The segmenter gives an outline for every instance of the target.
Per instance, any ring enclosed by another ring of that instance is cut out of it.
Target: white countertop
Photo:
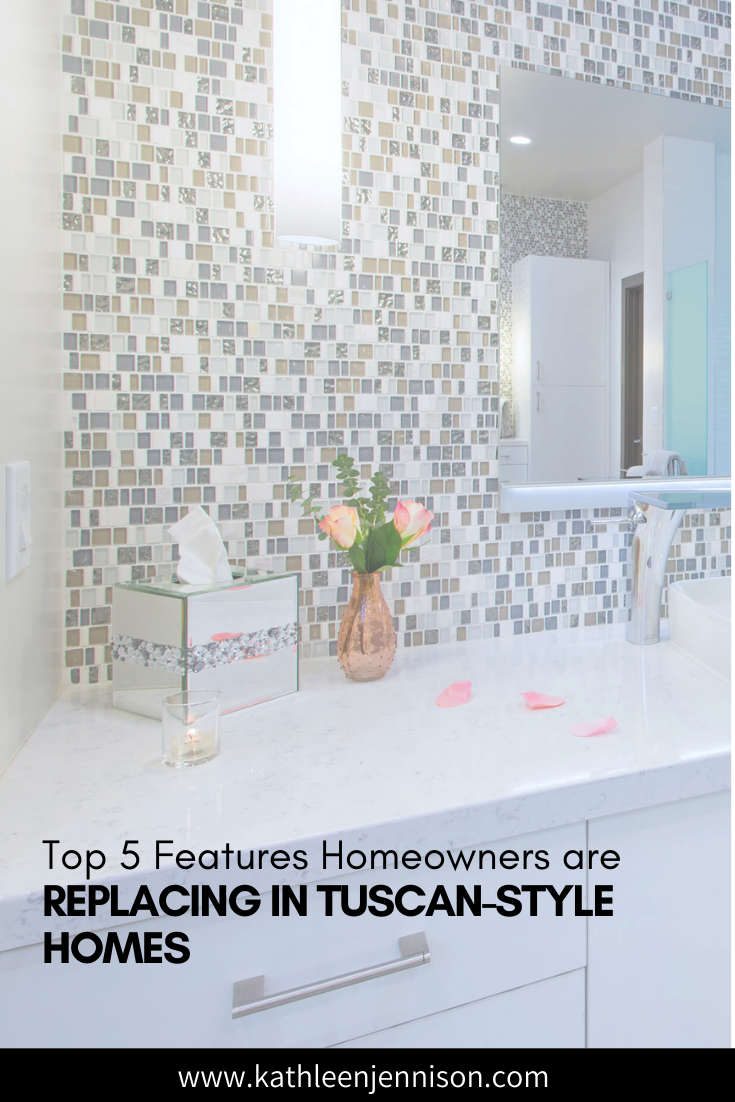
[[[342,839],[345,848],[450,849],[729,788],[730,685],[666,641],[645,649],[626,643],[621,626],[560,632],[401,651],[383,681],[360,685],[347,681],[333,658],[302,663],[300,692],[223,718],[221,757],[196,768],[171,770],[160,763],[160,723],[111,709],[109,691],[69,690],[61,697],[0,779],[0,949],[32,943],[47,929],[95,926],[91,919],[44,919],[39,896],[44,883],[83,883],[83,875],[48,865],[46,839],[59,839],[59,849],[102,849],[108,862],[96,878],[135,887],[141,883],[248,882],[263,890],[275,883],[320,879],[339,870],[322,868],[322,841]],[[172,839],[174,849],[305,849],[308,870],[203,873],[198,866],[185,873],[170,863],[154,871],[155,839]],[[446,710],[434,705],[439,691],[455,680],[472,680],[472,697],[468,705]],[[614,733],[583,739],[569,735],[571,724],[612,715],[619,721]],[[565,697],[564,706],[531,712],[519,694],[527,689]],[[141,862],[135,873],[125,874],[119,864],[125,839],[138,839]]]

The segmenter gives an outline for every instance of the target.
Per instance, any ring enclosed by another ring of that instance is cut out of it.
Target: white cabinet
[[[568,906],[560,919],[548,897],[533,918],[527,905],[518,917],[504,917],[492,908],[474,916],[466,905],[463,918],[438,909],[433,915],[347,916],[335,907],[334,917],[324,918],[323,897],[311,883],[307,916],[272,917],[269,898],[255,915],[247,918],[157,919],[117,928],[123,938],[130,930],[185,931],[190,937],[191,960],[179,965],[43,963],[43,946],[35,945],[0,954],[0,1032],[4,1044],[14,1046],[137,1045],[255,1047],[332,1045],[585,967],[586,925]],[[497,859],[495,871],[486,855],[482,871],[453,870],[447,860],[441,870],[353,873],[321,883],[348,885],[354,907],[360,885],[414,886],[419,890],[407,897],[411,907],[430,900],[437,885],[443,885],[450,900],[456,900],[456,887],[463,884],[470,894],[480,884],[484,902],[494,902],[499,886],[549,883],[549,871],[530,862],[514,871],[498,862],[502,852],[546,849],[552,869],[563,869],[563,854],[586,844],[583,822],[467,849],[492,851]],[[429,964],[233,1020],[231,1016],[233,983],[264,974],[266,996],[398,958],[398,937],[424,931],[432,956]],[[563,872],[563,883],[584,885],[585,873]]]
[[[582,1048],[585,1044],[585,969],[575,971],[449,1010],[343,1043],[335,1047],[354,1048],[372,1047],[439,1048]]]
[[[514,343],[518,324],[518,353],[525,358],[533,384],[549,385],[607,386],[607,301],[609,297],[609,265],[607,261],[588,260],[540,256],[528,256],[513,264],[512,278]]]
[[[528,446],[527,441],[514,440],[501,440],[498,449],[499,474],[501,482],[516,484],[528,482]]]
[[[589,823],[589,848],[614,848],[621,854],[621,866],[612,874],[595,873],[589,883],[615,883],[615,919],[590,920],[588,959],[588,1039],[592,1047],[730,1047],[730,943],[730,793],[724,792],[597,819]]]
[[[606,391],[601,387],[539,385],[535,390],[531,412],[529,480],[543,482],[576,481],[579,477],[605,479],[607,470],[606,435],[602,429],[606,415]],[[584,466],[580,466],[580,456],[584,456]]]
[[[730,1045],[729,793],[719,793],[564,826],[462,849],[493,850],[497,866],[455,872],[447,862],[440,870],[354,872],[310,885],[307,916],[272,917],[269,896],[251,918],[156,918],[116,928],[119,934],[182,930],[189,936],[190,960],[184,964],[44,964],[41,944],[0,952],[0,1038],[6,1047],[323,1047],[350,1043],[351,1047],[556,1047],[681,1047]],[[538,916],[501,917],[493,908],[456,917],[446,913],[350,917],[337,908],[327,919],[318,886],[346,885],[354,907],[360,885],[415,886],[414,902],[428,901],[439,883],[453,902],[460,884],[470,894],[480,884],[483,902],[492,902],[500,885],[579,884],[586,909],[592,909],[596,885],[613,885],[613,916],[576,917],[570,906],[557,918],[547,892],[539,896]],[[233,983],[263,975],[268,996],[398,958],[398,938],[424,931],[432,957],[430,963],[233,1020]],[[547,849],[549,869],[501,867],[501,852]],[[597,851],[591,871],[565,869],[562,857],[568,850]],[[599,855],[609,849],[621,855],[616,870],[599,869]]]
[[[565,481],[605,477],[609,466],[608,416],[609,266],[607,262],[548,257],[528,256],[512,265],[513,391],[513,421],[515,436],[528,441],[528,482]]]

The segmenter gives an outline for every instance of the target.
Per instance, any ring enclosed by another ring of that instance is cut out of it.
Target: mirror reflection
[[[690,100],[637,92],[507,67],[500,72],[500,392],[501,398],[500,481],[507,483],[542,483],[730,474],[730,112]]]

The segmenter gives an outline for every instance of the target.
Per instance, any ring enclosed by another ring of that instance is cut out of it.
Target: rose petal
[[[454,682],[440,693],[436,700],[436,706],[443,708],[449,708],[468,703],[470,697],[472,684],[469,680],[460,682]]]
[[[565,703],[564,698],[547,695],[546,694],[529,691],[521,694],[526,702],[527,706],[532,709],[539,709],[557,707]]]
[[[618,726],[616,720],[611,716],[604,719],[590,723],[584,723],[576,724],[569,728],[569,733],[576,737],[585,737],[607,733],[613,730]]]

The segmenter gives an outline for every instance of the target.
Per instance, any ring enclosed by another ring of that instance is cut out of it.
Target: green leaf
[[[366,573],[372,573],[394,565],[400,553],[401,547],[401,538],[392,521],[372,530],[365,541]]]
[[[360,475],[351,456],[341,455],[335,458],[332,462],[338,473],[338,477],[339,481],[342,485],[342,492],[345,497],[353,498],[357,496],[359,489]]]
[[[357,573],[366,573],[366,560],[365,551],[363,547],[357,544],[353,544],[353,546],[346,552]]]

